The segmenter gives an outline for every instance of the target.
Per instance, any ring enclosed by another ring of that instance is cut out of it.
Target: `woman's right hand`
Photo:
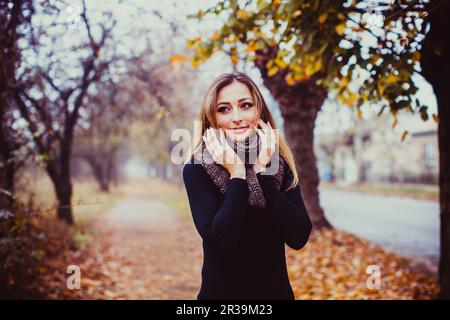
[[[214,161],[224,167],[230,174],[230,179],[237,177],[242,179],[246,179],[246,172],[245,165],[243,161],[229,145],[225,139],[225,135],[224,131],[220,128],[219,130],[211,128],[208,128],[206,131],[204,136],[202,137],[207,149],[211,155]],[[220,141],[217,137],[215,131],[219,131]]]

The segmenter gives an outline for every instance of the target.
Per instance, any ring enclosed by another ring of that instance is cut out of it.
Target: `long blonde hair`
[[[238,81],[244,84],[249,88],[258,111],[258,117],[266,123],[269,122],[277,135],[279,143],[279,153],[286,161],[293,174],[293,179],[287,190],[295,187],[299,181],[294,158],[292,153],[288,145],[281,135],[278,134],[277,126],[271,114],[259,89],[253,81],[246,74],[239,72],[225,73],[216,78],[210,85],[204,94],[199,115],[199,120],[201,125],[194,128],[194,135],[190,151],[186,159],[185,163],[191,160],[195,151],[203,146],[203,141],[202,136],[209,127],[218,128],[215,117],[214,111],[216,106],[218,94],[222,88],[230,84],[234,81]]]

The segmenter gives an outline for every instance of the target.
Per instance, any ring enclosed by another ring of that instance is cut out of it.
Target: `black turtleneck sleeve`
[[[262,172],[257,173],[257,178],[263,191],[267,207],[275,219],[286,244],[293,249],[298,250],[305,246],[309,238],[310,233],[312,229],[312,224],[309,217],[302,198],[299,184],[293,188],[285,192],[281,191],[286,189],[292,177],[292,173],[288,166],[286,166],[284,181],[285,182],[279,190],[275,184],[273,175],[267,175]]]

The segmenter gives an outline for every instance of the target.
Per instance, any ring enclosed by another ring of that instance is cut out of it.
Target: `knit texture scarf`
[[[237,141],[225,135],[225,140],[228,144],[244,162],[246,169],[246,179],[248,186],[249,193],[248,202],[250,206],[262,209],[266,209],[266,201],[264,197],[262,189],[260,185],[253,167],[261,147],[261,142],[258,134],[254,131],[242,141]],[[202,142],[202,146],[194,152],[194,157],[196,161],[202,165],[222,194],[225,194],[229,184],[230,178],[230,173],[222,166],[214,161],[210,153]],[[278,171],[273,175],[277,188],[280,189],[283,179],[284,170],[286,163],[282,156],[278,153],[273,155],[271,160],[267,166],[268,168],[272,161],[279,161]]]

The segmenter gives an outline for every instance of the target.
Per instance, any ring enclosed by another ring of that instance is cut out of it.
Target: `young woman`
[[[276,125],[257,86],[249,77],[242,73],[222,74],[213,81],[204,96],[200,112],[201,129],[183,168],[183,177],[195,226],[203,240],[203,251],[202,284],[196,299],[295,299],[289,280],[285,257],[285,244],[298,251],[307,243],[312,227],[311,222],[302,200],[295,163],[291,151],[277,131]]]

